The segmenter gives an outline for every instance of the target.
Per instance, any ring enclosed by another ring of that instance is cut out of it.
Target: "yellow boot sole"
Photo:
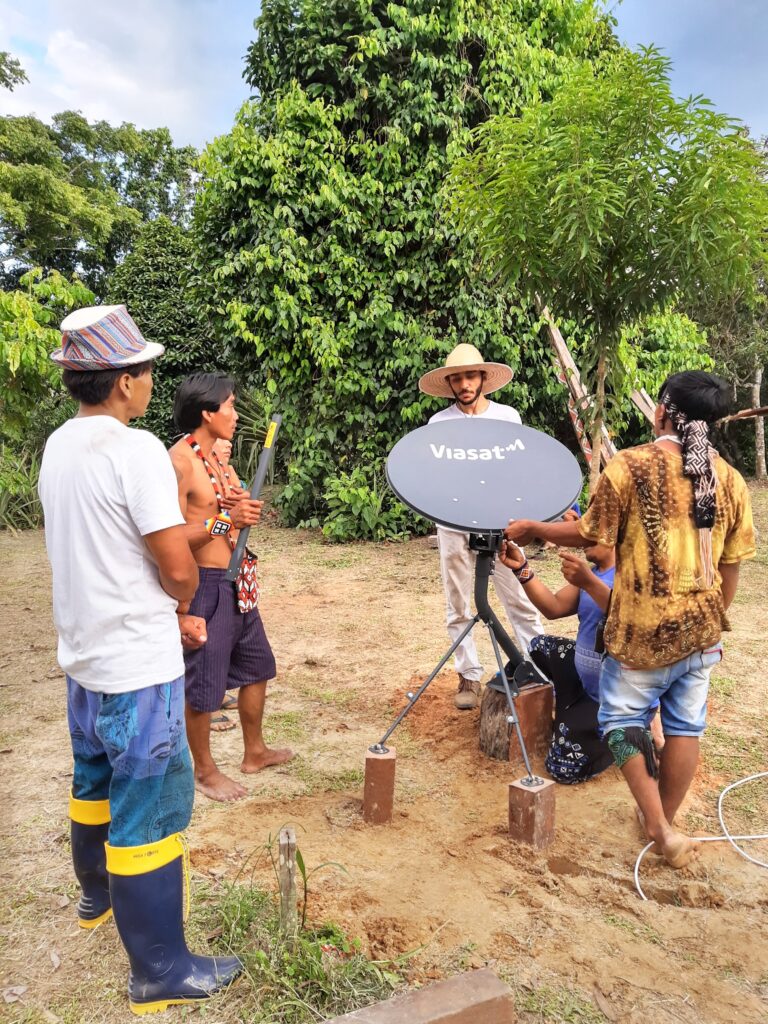
[[[192,998],[178,998],[138,1004],[129,1001],[130,1010],[136,1015],[143,1015],[152,1013],[165,1011],[169,1006],[176,1005],[185,1005],[193,1003],[201,1003],[204,999]]]
[[[96,918],[87,920],[82,919],[78,919],[79,927],[86,930],[90,930],[94,929],[111,918],[113,913],[112,908],[108,908],[103,914]]]

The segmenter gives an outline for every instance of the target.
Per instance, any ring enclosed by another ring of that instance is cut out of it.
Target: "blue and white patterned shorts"
[[[94,692],[67,677],[67,711],[74,761],[72,796],[85,801],[109,799],[111,818],[108,841],[114,846],[133,846],[156,842],[186,828],[190,820],[194,796],[193,770],[186,737],[183,676],[169,683],[117,694]]]

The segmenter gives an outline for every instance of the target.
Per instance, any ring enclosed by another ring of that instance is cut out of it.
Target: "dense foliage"
[[[60,372],[48,357],[61,343],[60,321],[73,309],[94,302],[94,295],[78,281],[68,281],[56,271],[45,276],[39,268],[21,277],[19,290],[0,292],[0,439],[28,442],[44,435],[49,425],[48,413],[62,405],[64,394]]]
[[[655,50],[620,50],[594,63],[576,66],[550,102],[532,101],[518,118],[501,113],[477,128],[472,151],[453,168],[452,196],[460,225],[473,233],[490,273],[503,286],[519,286],[527,296],[544,295],[555,315],[575,320],[592,338],[595,390],[594,441],[598,440],[608,380],[621,395],[625,365],[619,353],[622,330],[675,299],[693,301],[703,293],[713,296],[742,294],[748,299],[757,286],[756,268],[765,268],[765,225],[768,218],[768,194],[758,153],[739,125],[701,100],[676,101],[669,84],[669,62]],[[594,460],[592,476],[595,483],[598,466]]]
[[[39,525],[41,513],[36,491],[41,451],[48,434],[73,413],[74,407],[62,385],[60,372],[50,360],[50,353],[60,346],[61,335],[57,325],[73,309],[93,302],[94,295],[78,281],[68,281],[55,271],[45,276],[39,268],[21,277],[19,290],[0,291],[0,527],[25,528]]]
[[[452,154],[463,146],[469,129],[493,111],[517,112],[531,100],[548,97],[573,64],[614,45],[609,26],[592,3],[569,0],[502,0],[491,5],[465,0],[437,6],[424,0],[396,4],[359,0],[267,0],[257,22],[258,36],[248,53],[247,78],[259,97],[243,106],[231,133],[216,140],[202,158],[203,182],[194,213],[195,258],[200,297],[221,337],[230,337],[249,378],[286,418],[282,436],[291,448],[282,502],[291,523],[322,515],[332,536],[349,535],[355,521],[360,535],[375,536],[399,531],[405,523],[402,510],[382,488],[382,457],[399,435],[423,422],[441,404],[418,394],[417,380],[461,339],[476,344],[487,358],[545,371],[535,384],[542,388],[550,369],[531,316],[473,267],[473,252],[442,219],[440,191]],[[525,372],[500,398],[526,408],[530,403]]]
[[[163,214],[182,224],[189,210],[194,180],[194,149],[175,147],[167,129],[137,130],[131,123],[114,127],[103,121],[90,123],[78,112],[68,111],[55,115],[50,126],[33,116],[0,117],[0,243],[10,261],[3,274],[13,284],[21,272],[33,266],[69,274],[76,271],[97,294],[103,295],[106,277],[129,250],[142,222]]]
[[[193,304],[186,284],[191,258],[191,243],[185,231],[162,217],[143,226],[132,251],[110,277],[108,300],[115,303],[125,303],[146,340],[162,343],[167,351],[155,364],[153,394],[149,409],[141,424],[168,444],[178,432],[172,421],[173,397],[178,384],[188,373],[219,368],[216,345],[212,344]]]

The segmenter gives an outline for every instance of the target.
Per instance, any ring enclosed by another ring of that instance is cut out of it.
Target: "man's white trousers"
[[[449,637],[454,642],[474,616],[473,599],[476,552],[469,550],[469,534],[455,532],[439,527],[437,530],[443,586],[446,602],[446,620]],[[493,578],[496,593],[514,630],[521,655],[527,656],[531,640],[544,632],[539,614],[525,594],[524,589],[510,569],[496,558]],[[480,681],[484,674],[473,637],[474,629],[455,650],[455,670],[469,681]],[[480,623],[475,629],[485,628]],[[492,671],[498,670],[495,664]]]

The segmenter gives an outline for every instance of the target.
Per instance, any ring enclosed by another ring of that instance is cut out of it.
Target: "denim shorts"
[[[705,650],[695,652],[671,665],[652,669],[631,669],[609,655],[604,658],[600,678],[600,705],[598,720],[601,733],[604,737],[615,728],[647,727],[653,715],[654,705],[660,702],[663,731],[668,736],[700,736],[705,729],[707,700],[711,668],[722,659],[722,647],[718,644]]]
[[[133,846],[156,842],[187,827],[190,819],[194,795],[193,771],[186,737],[184,703],[184,678],[126,693],[110,694],[87,690],[67,676],[68,718],[74,761],[72,796],[84,801],[109,799],[111,816],[108,841],[114,846]]]

